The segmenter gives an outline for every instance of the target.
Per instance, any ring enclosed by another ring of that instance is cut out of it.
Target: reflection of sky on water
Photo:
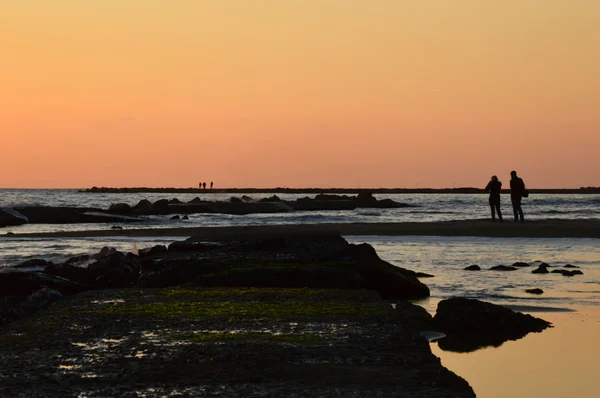
[[[600,334],[600,310],[588,307],[577,312],[533,314],[554,323],[554,327],[539,333],[532,333],[520,340],[507,342],[497,348],[487,348],[466,354],[441,351],[435,342],[431,344],[433,353],[441,359],[443,365],[467,380],[479,397],[486,398],[574,397],[581,398],[595,398],[599,394],[598,369],[600,369],[600,344],[597,339]]]

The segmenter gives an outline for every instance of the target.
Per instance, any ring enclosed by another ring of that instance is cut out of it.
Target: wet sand
[[[133,228],[127,226],[120,230],[116,229],[43,233],[15,234],[10,237],[105,237],[109,236],[144,237],[170,236],[175,237],[186,237],[193,236],[203,238],[263,234],[276,236],[283,233],[313,234],[323,231],[338,231],[342,236],[361,235],[380,235],[395,236],[410,235],[433,236],[465,236],[488,237],[518,237],[557,238],[561,237],[576,238],[600,238],[600,220],[576,220],[555,219],[551,220],[527,220],[523,223],[511,221],[495,222],[488,220],[465,220],[441,222],[379,223],[336,223],[252,226],[160,228]]]

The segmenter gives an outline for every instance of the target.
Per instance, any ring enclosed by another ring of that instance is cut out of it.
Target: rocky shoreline
[[[353,210],[360,208],[402,208],[415,206],[387,199],[377,200],[371,193],[365,192],[355,196],[318,194],[313,198],[306,197],[291,201],[282,200],[275,195],[257,200],[245,195],[241,197],[232,197],[227,201],[208,201],[197,198],[187,202],[183,202],[176,198],[170,200],[164,199],[153,202],[143,199],[133,206],[125,203],[118,203],[111,205],[108,209],[67,207],[27,206],[17,206],[13,208],[0,208],[0,227],[28,224],[112,223],[143,222],[147,220],[144,216],[163,215],[173,215],[178,218],[182,215],[215,213],[235,215],[242,215],[266,213],[281,213],[297,211],[320,211]]]
[[[470,350],[541,331],[550,326],[547,322],[474,300],[444,300],[433,318],[423,309],[406,300],[429,296],[429,289],[419,280],[420,274],[383,262],[371,246],[350,244],[334,231],[259,233],[246,234],[235,233],[192,237],[185,241],[144,249],[136,253],[122,253],[108,247],[91,256],[78,256],[56,265],[40,259],[16,265],[0,273],[1,313],[4,326],[0,326],[0,383],[4,396],[76,396],[82,392],[89,396],[160,396],[168,394],[234,396],[387,396],[471,397],[475,395],[466,381],[444,368],[430,350],[426,337],[431,330],[449,335],[450,350]]]

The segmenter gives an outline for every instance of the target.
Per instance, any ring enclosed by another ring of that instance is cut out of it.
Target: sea
[[[586,238],[511,238],[412,236],[347,236],[350,243],[370,243],[381,258],[397,266],[434,275],[422,280],[431,289],[431,298],[415,302],[434,314],[438,301],[454,296],[470,297],[502,305],[549,320],[555,324],[554,328],[496,348],[488,348],[467,354],[444,352],[432,342],[432,351],[441,358],[442,363],[469,381],[479,397],[576,396],[580,397],[595,396],[600,386],[593,370],[600,368],[600,343],[596,340],[600,329],[600,239]],[[170,220],[172,215],[147,217],[143,222],[118,224],[124,228],[150,228],[318,223],[395,222],[426,222],[490,218],[486,194],[375,194],[378,199],[391,199],[416,206],[396,209],[358,209],[350,211],[325,211],[243,215],[203,214],[190,215],[189,220]],[[75,255],[96,253],[105,245],[132,252],[157,244],[167,244],[184,238],[169,237],[23,238],[5,233],[22,233],[109,229],[116,224],[105,224],[27,225],[0,229],[0,270],[29,259],[38,258],[59,262]],[[141,200],[178,199],[186,202],[198,197],[205,200],[226,201],[233,195],[220,193],[192,194],[141,193],[86,193],[75,190],[30,190],[0,189],[0,207],[32,205],[91,207],[106,209],[113,203],[137,204]],[[553,219],[600,219],[600,194],[532,194],[522,201],[526,220]],[[557,274],[532,274],[531,269],[542,261],[554,268],[561,268],[568,264],[578,267],[584,274],[568,277]],[[516,262],[526,262],[532,266],[508,272],[490,271],[491,266],[510,265]],[[502,195],[501,201],[505,222],[513,222],[509,195]],[[294,200],[308,195],[300,194],[277,194],[282,200]],[[532,295],[524,291],[533,288],[543,289],[543,295]],[[465,267],[476,264],[482,267],[482,271],[465,271]],[[273,194],[247,194],[256,200]]]

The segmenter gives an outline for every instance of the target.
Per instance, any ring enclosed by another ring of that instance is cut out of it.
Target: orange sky
[[[199,181],[215,181],[215,187],[417,187],[485,186],[492,173],[508,184],[510,170],[516,169],[531,188],[600,186],[600,2],[593,0],[217,0],[104,0],[3,1],[0,8],[0,187],[196,186]]]

